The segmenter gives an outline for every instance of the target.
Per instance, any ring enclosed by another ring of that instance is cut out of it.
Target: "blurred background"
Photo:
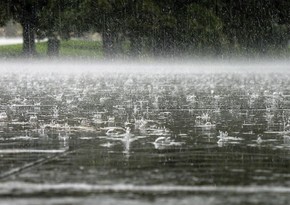
[[[87,0],[83,1],[75,0],[64,1],[54,0],[2,0],[0,4],[0,44],[13,44],[17,43],[22,45],[0,46],[0,55],[5,58],[23,56],[43,57],[47,56],[74,57],[85,57],[101,59],[125,59],[132,58],[136,59],[169,58],[199,58],[204,57],[223,58],[242,57],[251,58],[256,57],[289,58],[290,1],[285,0],[246,0],[242,1],[226,0],[121,0]]]

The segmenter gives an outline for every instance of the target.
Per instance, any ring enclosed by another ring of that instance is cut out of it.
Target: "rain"
[[[26,0],[22,1],[2,0],[0,6],[0,205],[13,204],[132,204],[207,204],[211,205],[226,204],[285,204],[289,201],[290,133],[290,4],[287,0],[243,1],[137,0],[71,0],[67,1],[47,0]]]

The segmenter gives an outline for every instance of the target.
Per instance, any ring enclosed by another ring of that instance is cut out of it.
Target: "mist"
[[[4,60],[0,61],[0,72],[20,72],[31,73],[40,72],[38,73],[47,72],[74,73],[82,73],[86,72],[99,73],[156,73],[164,74],[175,73],[261,73],[259,74],[268,73],[286,73],[290,72],[290,60],[267,60],[263,59],[259,60],[256,59],[252,60],[215,60],[211,59],[207,60],[194,60],[196,61],[188,60],[169,60],[139,61],[135,60],[129,61],[120,60],[112,61],[81,60],[80,60],[43,59],[45,60]]]

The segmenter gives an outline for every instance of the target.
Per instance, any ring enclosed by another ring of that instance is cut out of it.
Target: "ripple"
[[[94,138],[92,137],[81,137],[78,139],[85,140],[89,140]]]
[[[60,150],[46,150],[30,149],[3,149],[5,150],[0,150],[0,154],[9,154],[24,153],[62,153],[68,150],[64,149]]]
[[[40,139],[36,137],[24,136],[16,136],[18,137],[14,137],[7,139],[10,140],[36,140]]]

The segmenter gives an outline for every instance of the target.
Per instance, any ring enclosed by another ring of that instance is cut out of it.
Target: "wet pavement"
[[[289,115],[286,92],[282,95],[265,93],[259,98],[252,93],[242,96],[239,100],[228,98],[224,94],[229,91],[221,89],[222,98],[211,96],[212,90],[205,96],[197,92],[201,87],[194,88],[197,99],[193,103],[192,96],[184,97],[185,91],[177,88],[169,93],[167,84],[161,93],[146,91],[146,80],[141,92],[135,89],[131,81],[124,80],[128,87],[118,94],[119,77],[112,80],[105,77],[97,78],[101,82],[96,89],[90,76],[82,76],[76,79],[69,76],[64,83],[53,75],[42,79],[22,77],[20,83],[15,83],[17,89],[13,91],[16,96],[7,96],[2,88],[2,100],[3,108],[0,138],[0,204],[149,204],[265,204],[287,204],[290,198],[290,173],[290,137],[286,129]],[[159,77],[165,81],[180,85],[185,83],[176,76]],[[148,103],[142,99],[147,106],[140,104],[138,98],[142,98],[142,93],[148,95],[152,101]],[[245,98],[246,104],[238,107],[232,103]],[[4,82],[18,82],[13,77],[8,75]],[[121,126],[123,133],[117,133],[110,123],[117,127]],[[168,97],[156,102],[156,96],[162,99],[162,94]],[[8,93],[13,85],[4,87]],[[109,115],[105,120],[102,116],[105,112]],[[285,86],[285,81],[274,88]],[[102,88],[101,93],[91,92]],[[32,87],[30,79],[36,79]],[[65,85],[59,91],[57,85]],[[142,123],[149,125],[145,130]],[[29,97],[34,100],[28,104]],[[191,85],[190,80],[184,87]],[[58,93],[70,93],[65,96]],[[26,93],[24,98],[20,91]],[[208,103],[206,96],[210,96]],[[38,105],[37,100],[43,103]],[[73,98],[78,94],[78,99]],[[199,86],[203,86],[202,80]],[[108,93],[114,93],[108,97]],[[130,99],[129,105],[126,100]]]
[[[50,149],[37,149],[41,146],[40,139],[34,139],[16,140],[17,144],[23,144],[23,146],[16,149],[1,149],[1,177],[0,194],[2,199],[0,204],[12,203],[27,204],[94,204],[96,200],[102,204],[154,203],[158,204],[173,203],[189,204],[193,203],[200,204],[220,204],[230,201],[234,204],[254,204],[258,202],[264,204],[283,204],[288,200],[290,178],[289,169],[290,164],[289,149],[289,144],[285,144],[283,137],[275,135],[266,136],[261,143],[256,142],[255,136],[240,136],[243,140],[228,142],[222,145],[217,144],[217,138],[201,135],[179,138],[183,143],[176,146],[167,147],[156,150],[153,144],[156,136],[148,136],[131,142],[129,147],[121,140],[112,139],[104,136],[95,136],[83,138],[76,137],[68,140],[67,144],[60,140],[44,141],[46,144],[50,144]],[[15,171],[7,174],[10,169]]]

